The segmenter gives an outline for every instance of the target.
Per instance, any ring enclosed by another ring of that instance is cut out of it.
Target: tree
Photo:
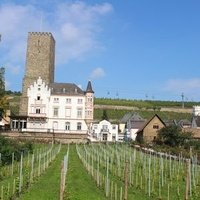
[[[9,107],[9,104],[7,96],[5,94],[5,69],[6,68],[2,67],[0,69],[0,120],[5,116],[6,112],[6,111]]]
[[[158,135],[156,141],[156,143],[162,144],[162,143],[173,147],[177,146],[181,146],[185,144],[186,142],[192,138],[192,133],[188,132],[183,132],[181,128],[177,126],[166,126],[168,127],[163,127],[160,131],[159,129]]]
[[[108,122],[108,117],[107,112],[108,111],[104,110],[103,109],[102,120],[107,120]]]

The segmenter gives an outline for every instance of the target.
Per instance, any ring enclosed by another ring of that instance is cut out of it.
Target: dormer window
[[[37,100],[40,100],[42,98],[39,96],[37,96]]]

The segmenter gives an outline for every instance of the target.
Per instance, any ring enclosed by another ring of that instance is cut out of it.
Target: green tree
[[[102,118],[100,119],[104,120],[107,120],[108,122],[108,118],[107,111],[105,110],[103,110]]]
[[[6,109],[7,111],[9,107],[8,97],[4,94],[6,94],[5,91],[5,69],[6,68],[2,67],[0,69],[0,118],[1,120],[3,116],[4,117],[6,113]]]
[[[183,131],[182,130],[180,127],[176,126],[166,126],[168,127],[163,127],[158,133],[158,135],[156,141],[157,143],[161,144],[165,144],[169,146],[175,147],[176,146],[182,146],[186,144],[192,137],[192,133],[191,132],[187,132]]]

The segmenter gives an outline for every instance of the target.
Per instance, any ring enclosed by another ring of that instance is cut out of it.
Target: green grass
[[[63,147],[62,147],[61,151],[57,156],[57,157],[52,163],[48,170],[34,183],[33,184],[28,191],[25,192],[20,198],[20,200],[57,200],[59,199],[60,185],[60,177],[61,161],[63,160],[64,156],[67,152],[67,147],[65,146]]]
[[[119,99],[101,98],[95,98],[95,104],[102,105],[107,105],[124,106],[128,106],[142,108],[152,108],[169,107],[177,107],[181,108],[182,107],[182,103],[180,99],[180,101],[170,101],[152,100],[144,100],[126,99]],[[200,105],[200,102],[186,101],[185,100],[184,105],[187,108],[192,108],[193,105]]]
[[[66,195],[68,200],[103,200],[107,198],[104,196],[104,192],[98,188],[97,187],[91,176],[87,173],[84,167],[79,159],[77,154],[76,151],[75,145],[71,145],[70,147],[69,156],[69,166],[67,178],[67,190]]]

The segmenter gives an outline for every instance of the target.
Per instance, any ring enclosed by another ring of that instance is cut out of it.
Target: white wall
[[[103,120],[98,123],[94,123],[92,126],[92,134],[96,139],[100,141],[104,141],[103,136],[103,134],[107,134],[107,141],[113,141],[113,138],[115,135],[115,139],[114,141],[118,141],[118,125],[116,124],[112,124],[108,121],[107,120]]]
[[[50,132],[55,131],[53,132],[58,132],[81,133],[88,133],[88,128],[85,121],[85,112],[86,96],[84,95],[75,96],[63,95],[51,95],[51,91],[44,83],[40,77],[28,90],[28,116],[33,117],[46,117],[46,122],[40,123],[27,122],[27,129],[37,130],[40,129],[45,129],[45,131],[49,130]],[[70,130],[66,130],[66,122],[70,122]],[[77,130],[77,123],[81,123],[81,130]],[[70,115],[66,115],[66,109],[71,110]],[[78,109],[81,109],[81,115],[77,116]],[[55,115],[54,109],[58,109],[58,113],[59,114]],[[36,113],[36,109],[40,109],[40,113]],[[71,99],[71,102],[67,101],[67,99]]]

